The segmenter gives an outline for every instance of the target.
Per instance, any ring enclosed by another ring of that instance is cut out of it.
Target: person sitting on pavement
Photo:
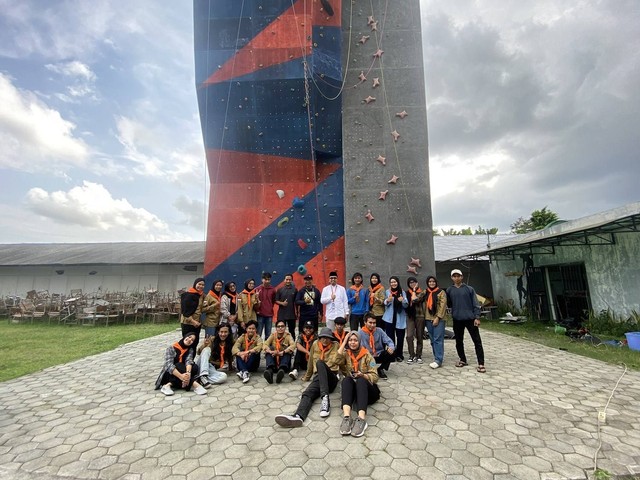
[[[303,328],[296,341],[295,348],[296,346],[296,352],[294,357],[293,370],[289,373],[289,377],[293,380],[297,380],[300,371],[307,370],[309,357],[312,345],[317,339],[317,335],[315,334],[313,322],[309,321],[303,325]]]
[[[250,380],[250,372],[254,372],[258,370],[260,362],[260,354],[262,350],[263,342],[262,338],[257,335],[257,320],[250,320],[245,324],[246,332],[237,339],[232,349],[232,354],[236,357],[237,374],[244,384]]]
[[[292,355],[295,349],[295,342],[290,333],[286,331],[286,322],[283,320],[277,320],[276,325],[276,331],[272,333],[264,343],[263,350],[265,352],[266,368],[264,373],[264,377],[270,385],[273,383],[275,372],[276,383],[280,384],[285,376],[290,370]]]
[[[305,389],[295,414],[291,415],[283,414],[276,416],[275,420],[278,425],[289,428],[302,426],[310,411],[313,403],[317,398],[321,398],[320,416],[324,418],[330,416],[330,407],[329,394],[334,391],[338,383],[337,375],[340,370],[344,370],[345,360],[344,355],[338,352],[339,346],[334,342],[335,338],[331,330],[325,327],[321,330],[317,341],[312,345],[309,362],[309,366],[302,380],[307,381],[311,379],[311,384]]]
[[[378,372],[379,377],[384,380],[388,378],[386,372],[394,358],[395,346],[393,342],[382,329],[376,327],[377,318],[371,313],[365,314],[365,324],[363,328],[358,331],[362,344],[371,354],[379,365]]]
[[[197,366],[193,361],[194,356],[193,347],[196,340],[196,334],[193,332],[189,332],[180,340],[167,348],[165,352],[163,367],[156,381],[155,386],[156,390],[160,389],[163,394],[169,396],[175,394],[173,389],[181,388],[189,391],[193,386],[195,394],[202,395],[207,393],[205,388],[195,380],[199,371]]]
[[[199,357],[196,358],[196,363],[199,367],[200,375],[198,379],[199,383],[208,389],[211,385],[223,384],[227,379],[227,374],[221,370],[228,370],[232,359],[231,352],[233,345],[230,333],[229,325],[225,323],[221,323],[218,327],[215,336],[210,336],[206,338],[202,346],[198,348]]]
[[[343,418],[340,428],[340,435],[351,435],[355,437],[361,437],[368,426],[366,419],[367,407],[377,401],[380,397],[380,391],[377,385],[378,375],[375,360],[366,348],[362,346],[359,334],[355,332],[350,332],[342,343],[338,351],[340,353],[346,353],[346,375],[342,382],[342,398]],[[357,410],[357,415],[355,419],[351,418],[352,407],[355,403]]]
[[[339,345],[343,342],[348,332],[345,330],[346,320],[344,317],[336,317],[334,321],[335,323],[335,328],[333,334],[335,338]]]

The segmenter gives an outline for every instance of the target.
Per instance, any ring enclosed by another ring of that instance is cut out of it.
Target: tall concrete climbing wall
[[[400,275],[404,287],[406,276],[417,274],[422,286],[427,275],[435,272],[433,246],[431,205],[429,179],[426,105],[419,0],[374,0],[365,2],[343,2],[342,24],[343,32],[342,64],[347,73],[343,94],[343,138],[344,196],[346,268],[349,276],[357,270],[367,279],[373,271],[379,273],[386,287],[389,275]]]

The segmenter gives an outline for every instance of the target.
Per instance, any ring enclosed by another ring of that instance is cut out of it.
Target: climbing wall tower
[[[194,0],[194,32],[197,93],[210,182],[208,226],[204,269],[209,281],[217,277],[240,284],[250,277],[259,278],[261,271],[270,270],[279,284],[286,272],[312,273],[323,286],[330,270],[338,270],[341,279],[352,269],[402,272],[410,256],[432,263],[431,244],[431,219],[428,192],[425,107],[422,69],[418,0],[403,0],[401,9],[392,2],[368,2],[369,8],[379,9],[385,23],[376,18],[377,12],[360,12],[358,2],[335,0]],[[378,201],[379,184],[387,185],[384,176],[394,174],[400,177],[385,201]],[[397,143],[387,141],[397,120],[403,123]],[[394,36],[387,49],[398,52],[373,54],[386,43],[387,34]],[[373,153],[388,157],[386,166],[369,158]],[[414,84],[404,77],[392,84],[393,78],[410,70]],[[413,212],[402,198],[422,203]],[[410,96],[395,89],[411,86],[416,95]],[[398,106],[409,113],[407,118],[394,117]],[[395,245],[386,243],[392,232],[399,237]],[[370,223],[364,216],[370,209],[376,219]],[[372,78],[359,81],[360,71]],[[391,172],[392,159],[400,167]],[[369,17],[378,22],[375,31]],[[348,252],[345,256],[345,225]],[[413,7],[406,13],[405,1]],[[373,87],[373,76],[381,82]],[[370,37],[361,44],[361,35]],[[302,276],[294,276],[299,285]],[[370,95],[377,100],[363,100]]]

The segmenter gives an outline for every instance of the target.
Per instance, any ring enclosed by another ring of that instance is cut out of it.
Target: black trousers
[[[357,331],[358,329],[363,327],[364,323],[364,315],[357,315],[351,314],[349,318],[350,326],[350,330],[353,331]]]
[[[395,358],[394,354],[390,354],[386,351],[388,350],[384,350],[378,354],[374,359],[378,365],[379,363],[381,369],[388,370],[390,366],[391,362],[395,362]]]
[[[318,360],[316,364],[316,369],[317,373],[312,379],[310,384],[303,393],[301,400],[295,413],[304,420],[308,415],[315,400],[323,396],[328,395],[334,391],[338,383],[337,373],[331,371],[324,361]]]
[[[367,406],[376,402],[380,397],[380,391],[377,385],[369,383],[366,379],[362,377],[355,379],[351,377],[345,377],[342,382],[342,405],[352,406],[355,402],[358,413],[360,410],[367,411]]]
[[[182,380],[177,377],[170,372],[165,372],[161,381],[161,385],[165,385],[170,382],[174,389],[178,389],[182,388]],[[198,365],[194,363],[192,367],[190,379],[188,384],[185,388],[186,392],[190,390],[193,383],[198,376],[199,372]],[[181,373],[185,373],[187,370],[185,364],[181,363],[176,363],[175,368]]]
[[[308,362],[306,356],[306,354],[297,350],[294,359],[293,365],[293,369],[302,370],[306,370],[308,366]]]
[[[474,320],[453,320],[453,329],[455,336],[457,355],[462,362],[467,363],[467,361],[464,349],[464,334],[466,328],[468,330],[475,347],[478,365],[484,365],[484,352],[479,330],[479,328],[474,325]]]

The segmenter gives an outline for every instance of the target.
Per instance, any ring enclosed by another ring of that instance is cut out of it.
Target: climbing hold
[[[381,163],[384,166],[386,166],[386,157],[379,155],[377,159],[377,161]]]
[[[417,275],[418,273],[416,269],[416,267],[412,266],[408,266],[407,268],[407,272],[412,274]]]
[[[403,119],[407,116],[408,116],[408,114],[404,109],[403,111],[395,114],[395,116],[400,118]]]
[[[283,190],[279,189],[280,190],[276,190],[276,192],[277,196],[281,199],[285,196],[285,192]]]
[[[397,142],[400,135],[397,131],[398,130],[394,130],[391,134],[393,136],[394,140],[394,142]]]
[[[306,275],[307,271],[307,269],[304,264],[302,264],[298,266],[297,271],[300,275]]]
[[[369,26],[374,23],[375,23],[375,20],[373,15],[367,17],[367,25],[369,25]]]
[[[383,56],[384,51],[380,49],[377,49],[375,53],[372,56],[375,58],[381,58],[382,54]]]
[[[301,208],[303,207],[305,203],[304,200],[296,196],[293,200],[292,202],[292,206],[295,208]]]
[[[360,82],[365,82],[367,80],[365,75],[363,71],[361,71],[358,78],[359,78]]]
[[[289,218],[287,217],[283,217],[282,219],[278,221],[277,226],[280,228],[287,224],[289,220]]]
[[[369,96],[364,99],[364,101],[367,105],[368,104],[375,101],[376,99],[376,98],[372,96]]]
[[[373,221],[374,219],[373,215],[372,214],[370,208],[365,216],[365,217],[369,222],[369,223]]]
[[[380,82],[378,77],[374,77],[373,80],[372,88],[376,88],[376,87],[380,86]]]
[[[308,243],[306,242],[302,239],[298,239],[297,242],[299,247],[304,250],[305,249],[308,247]]]
[[[420,260],[419,258],[415,258],[411,257],[410,265],[412,265],[418,267],[422,267],[421,264]]]
[[[377,27],[378,23],[376,20],[375,22],[371,23],[371,31],[377,31]]]
[[[395,175],[393,175],[391,179],[388,182],[388,184],[396,184],[398,179],[400,178]]]
[[[386,191],[381,191],[379,196],[379,200],[383,200],[382,201],[386,200],[386,195],[388,194],[389,190],[384,190]]]
[[[360,38],[359,43],[361,44],[365,44],[370,37],[371,36],[364,36],[364,35]]]
[[[397,241],[398,237],[393,234],[392,234],[389,240],[386,241],[387,244],[390,244],[395,245],[396,241]]]

